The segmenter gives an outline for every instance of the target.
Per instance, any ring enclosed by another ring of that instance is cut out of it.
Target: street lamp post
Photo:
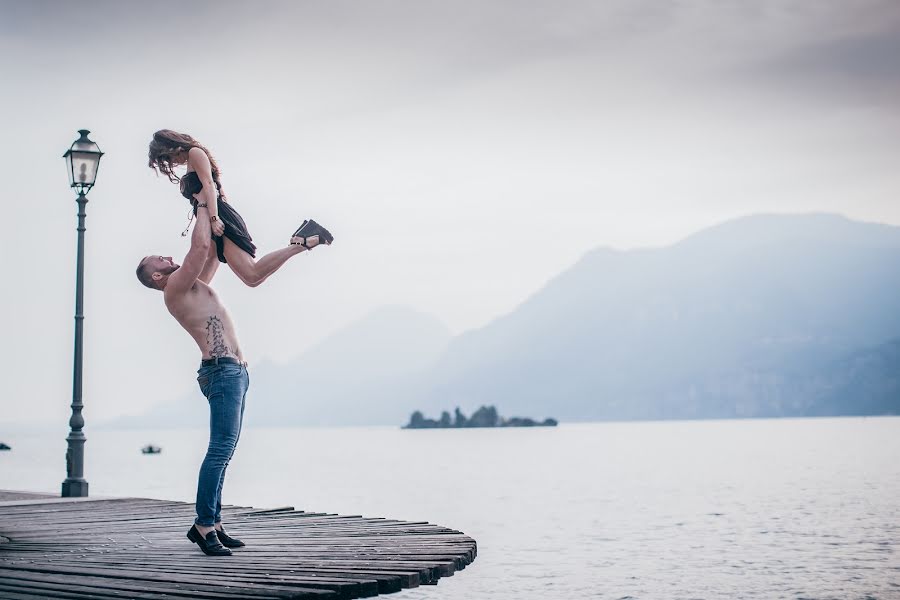
[[[69,423],[70,432],[67,438],[68,446],[66,454],[67,477],[62,484],[62,497],[88,497],[88,483],[83,477],[85,437],[83,431],[84,419],[81,413],[83,407],[82,398],[82,376],[83,354],[82,350],[83,320],[83,285],[84,271],[83,266],[84,240],[87,194],[94,185],[102,153],[96,143],[88,139],[89,130],[79,130],[80,138],[73,143],[63,156],[66,160],[71,186],[78,193],[77,262],[75,317],[75,329],[72,412]]]

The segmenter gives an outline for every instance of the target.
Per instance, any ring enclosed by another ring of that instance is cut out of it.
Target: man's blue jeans
[[[196,524],[211,527],[221,520],[221,496],[226,469],[237,445],[241,429],[245,403],[245,397],[249,384],[249,376],[246,367],[240,364],[221,364],[202,367],[198,371],[198,383],[210,406],[210,438],[207,452],[200,469],[196,501]]]

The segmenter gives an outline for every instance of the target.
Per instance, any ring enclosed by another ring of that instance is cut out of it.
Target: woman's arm
[[[197,197],[201,204],[206,203],[212,230],[215,235],[221,236],[224,232],[224,224],[218,219],[217,189],[212,176],[211,165],[207,155],[202,149],[195,147],[190,149],[188,156],[188,165],[196,172],[203,187]]]

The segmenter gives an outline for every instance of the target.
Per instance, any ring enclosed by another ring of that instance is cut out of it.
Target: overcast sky
[[[190,239],[180,237],[189,209],[175,187],[146,168],[147,144],[154,130],[166,127],[190,133],[211,149],[222,169],[224,186],[262,252],[281,247],[304,218],[312,217],[332,229],[335,244],[296,258],[261,287],[249,290],[225,267],[214,282],[232,312],[249,360],[285,362],[335,330],[385,304],[401,304],[437,316],[455,333],[483,325],[514,307],[593,247],[663,246],[706,226],[749,213],[825,211],[900,225],[900,3],[888,1],[541,1],[445,0],[244,2],[57,2],[0,0],[0,92],[5,274],[0,308],[4,393],[0,405],[0,435],[14,423],[49,423],[65,431],[71,394],[76,208],[61,156],[84,127],[105,153],[88,206],[85,313],[85,400],[88,425],[196,392],[197,348],[165,311],[161,295],[140,287],[133,274],[139,258],[150,253],[184,257]]]

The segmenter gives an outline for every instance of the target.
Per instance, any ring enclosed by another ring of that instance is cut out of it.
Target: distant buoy
[[[162,451],[160,447],[151,445],[147,445],[141,449],[143,454],[158,454]]]

